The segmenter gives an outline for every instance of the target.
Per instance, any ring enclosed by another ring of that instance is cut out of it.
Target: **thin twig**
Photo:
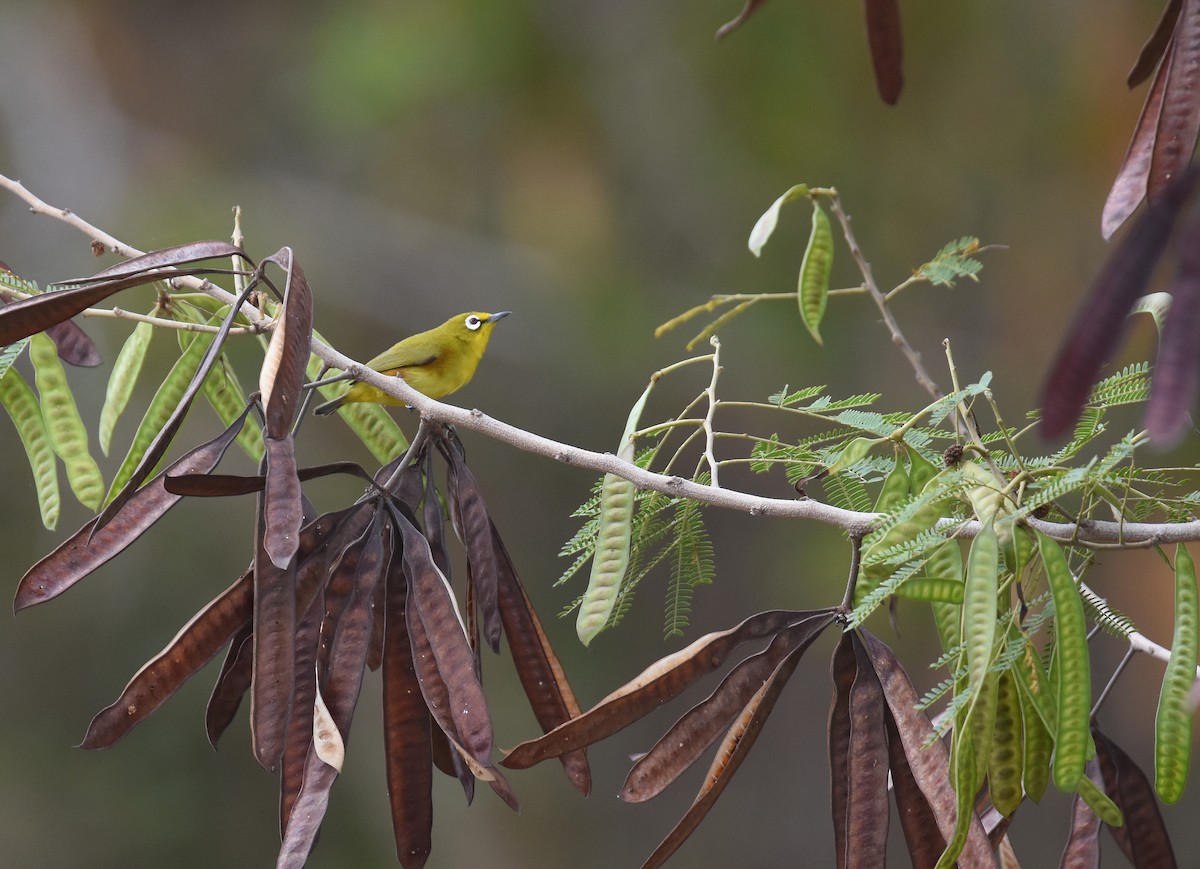
[[[876,283],[871,266],[864,256],[851,226],[851,219],[841,207],[840,198],[835,191],[831,191],[830,208],[838,220],[851,254],[863,277],[865,289],[876,305],[891,336],[892,343],[903,353],[913,371],[919,385],[934,399],[941,398],[943,393],[923,365],[920,353],[916,351],[904,336],[883,294]]]
[[[710,382],[705,391],[708,405],[707,411],[703,424],[703,428],[705,435],[705,446],[704,455],[710,469],[711,483],[714,488],[719,488],[718,471],[718,464],[714,450],[714,432],[713,419],[718,403],[716,392],[717,383],[721,368],[719,359],[720,351],[720,342],[715,334],[710,339],[710,343],[713,348],[712,361],[713,372]]]

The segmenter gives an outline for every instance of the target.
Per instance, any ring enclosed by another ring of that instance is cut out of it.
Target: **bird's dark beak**
[[[513,312],[509,311],[502,311],[491,315],[483,322],[488,323],[494,323],[508,316]]]

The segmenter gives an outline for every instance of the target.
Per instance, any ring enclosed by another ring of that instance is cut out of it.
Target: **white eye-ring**
[[[470,314],[464,321],[466,327],[471,330],[474,331],[479,329],[483,322],[480,318],[473,314]]]

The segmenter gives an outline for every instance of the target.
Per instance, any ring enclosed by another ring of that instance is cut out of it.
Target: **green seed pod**
[[[811,232],[802,262],[798,283],[798,297],[801,316],[810,333],[818,344],[823,344],[819,329],[827,303],[834,249],[832,231],[829,219],[818,202],[814,198]]]
[[[1004,817],[1010,817],[1022,800],[1023,746],[1022,714],[1021,701],[1015,679],[1011,671],[1005,671],[999,676],[991,748],[988,761],[988,780],[993,805]]]
[[[1066,556],[1057,542],[1038,531],[1039,548],[1055,606],[1056,619],[1057,719],[1053,773],[1055,785],[1064,792],[1075,792],[1084,769],[1091,742],[1089,726],[1091,699],[1090,668],[1084,611]]]
[[[150,323],[142,321],[136,325],[122,347],[115,361],[107,384],[105,401],[101,412],[98,430],[99,445],[105,456],[109,453],[112,434],[120,415],[124,412],[136,383],[152,338],[154,329]]]
[[[996,633],[998,582],[998,540],[993,527],[989,522],[973,541],[967,563],[962,622],[962,631],[966,644],[966,655],[969,684],[978,691],[984,683],[991,663]]]
[[[1155,725],[1155,788],[1161,800],[1169,804],[1177,802],[1182,795],[1188,774],[1192,736],[1192,709],[1189,696],[1196,677],[1198,635],[1200,631],[1195,565],[1187,549],[1182,544],[1177,547],[1175,558],[1175,622],[1171,653],[1162,684]]]
[[[48,529],[54,529],[59,516],[61,503],[58,486],[56,460],[42,414],[32,390],[17,370],[9,368],[0,379],[0,401],[13,421],[26,452],[33,474],[43,525]]]
[[[609,474],[604,477],[599,517],[600,524],[588,587],[581,603],[577,620],[577,633],[581,642],[586,646],[604,627],[612,613],[620,587],[629,563],[632,533],[632,519],[636,488],[634,484],[616,475]]]
[[[30,358],[34,366],[42,412],[51,444],[59,457],[63,460],[70,486],[79,502],[93,511],[99,509],[104,492],[103,477],[88,448],[88,437],[53,341],[43,333],[37,333],[30,338]]]

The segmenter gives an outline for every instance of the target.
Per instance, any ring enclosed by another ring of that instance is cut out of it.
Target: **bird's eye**
[[[479,329],[483,322],[480,318],[473,314],[465,318],[465,326],[472,331]]]

